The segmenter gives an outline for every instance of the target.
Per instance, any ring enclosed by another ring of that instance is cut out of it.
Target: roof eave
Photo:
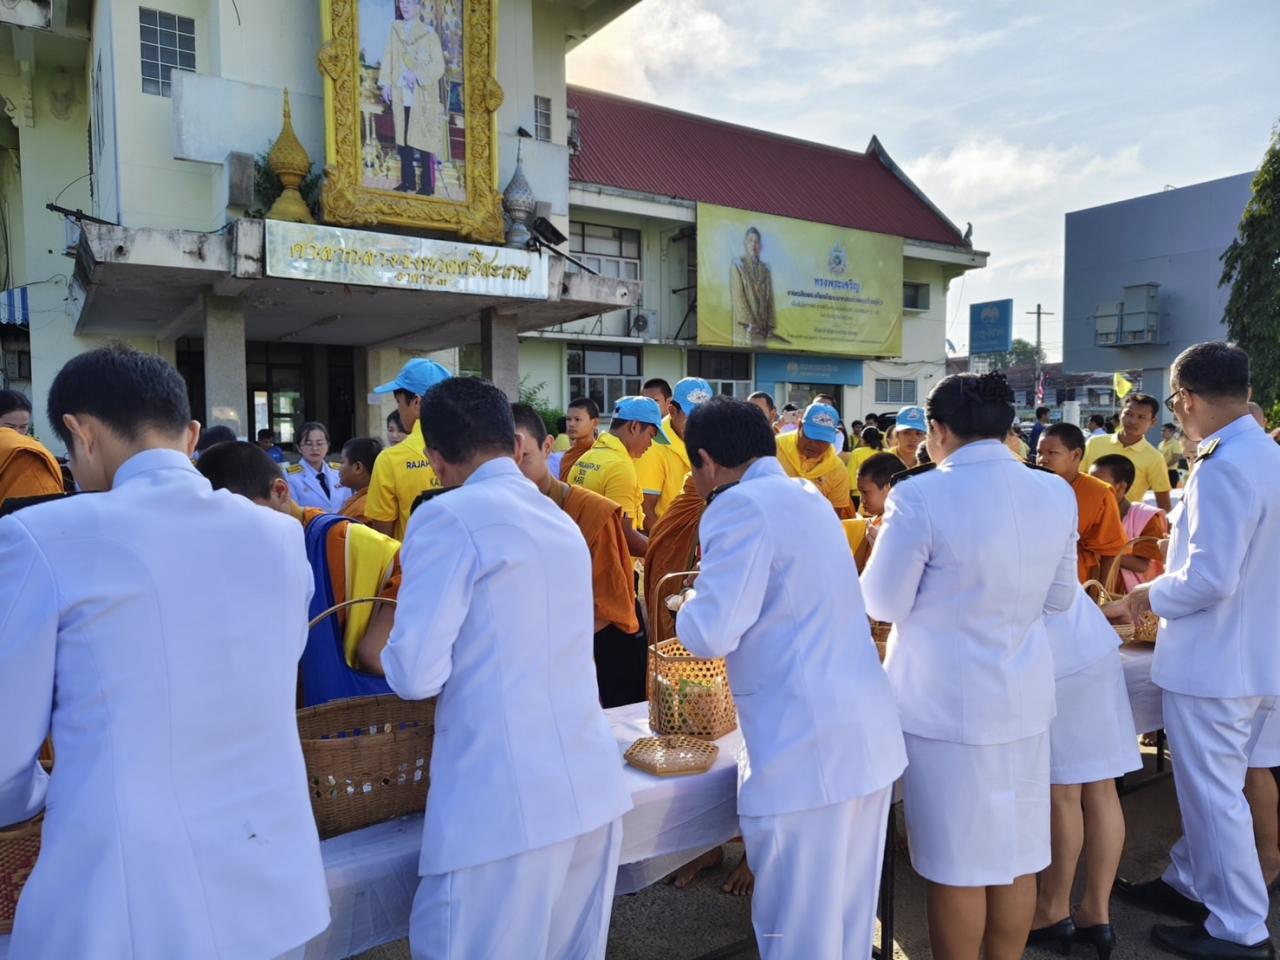
[[[889,155],[877,137],[873,134],[865,152],[869,156],[873,157],[896,177],[958,236],[963,237],[963,233],[946,215],[911,179],[896,163]],[[958,246],[970,247],[971,244],[966,243]]]

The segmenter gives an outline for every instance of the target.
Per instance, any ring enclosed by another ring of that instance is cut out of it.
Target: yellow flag
[[[1117,398],[1122,399],[1126,397],[1134,388],[1134,384],[1121,373],[1117,372],[1113,374],[1113,387]]]

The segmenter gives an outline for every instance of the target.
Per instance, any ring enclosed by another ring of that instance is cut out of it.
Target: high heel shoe
[[[1092,946],[1096,953],[1098,960],[1109,960],[1116,941],[1112,925],[1109,923],[1084,927],[1077,927],[1075,932],[1077,941]]]
[[[1063,920],[1051,925],[1031,930],[1027,942],[1027,946],[1038,946],[1055,950],[1064,956],[1069,955],[1077,934],[1077,928],[1072,917],[1068,917]]]

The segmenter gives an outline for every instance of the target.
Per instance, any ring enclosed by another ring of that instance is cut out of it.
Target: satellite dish
[[[957,352],[957,349],[951,340],[949,338],[945,341],[948,352]]]

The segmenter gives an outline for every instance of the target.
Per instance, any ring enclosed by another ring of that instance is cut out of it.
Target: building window
[[[535,136],[537,140],[549,142],[552,137],[551,101],[549,97],[535,96]]]
[[[907,310],[918,310],[923,311],[929,309],[929,284],[923,283],[904,281],[903,288],[903,307]]]
[[[640,231],[622,228],[575,222],[570,222],[570,253],[589,268],[599,274],[607,277],[637,280],[641,278]],[[571,262],[566,269],[571,272],[577,269]]]
[[[567,362],[570,398],[590,397],[599,406],[604,417],[609,417],[616,402],[620,397],[640,394],[642,386],[641,351],[639,347],[613,347],[606,345],[573,344],[567,348]]]
[[[875,383],[875,403],[882,403],[906,405],[914,405],[917,401],[917,385],[915,380],[889,379],[876,378]]]
[[[196,72],[195,24],[193,19],[146,8],[140,8],[141,72],[143,93],[171,97],[171,81],[174,70]]]
[[[750,354],[721,351],[690,350],[688,356],[688,374],[707,380],[717,394],[744,399],[753,391]]]

